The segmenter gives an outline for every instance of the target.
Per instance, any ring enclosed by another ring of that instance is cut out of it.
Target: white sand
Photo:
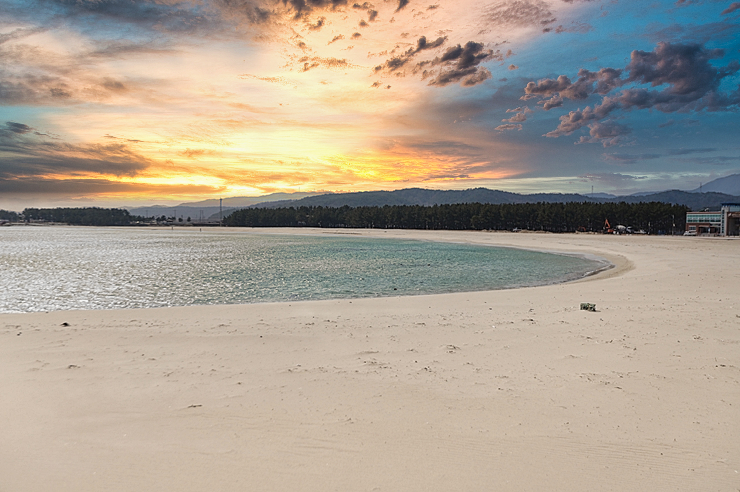
[[[612,259],[618,267],[597,277],[568,284],[514,290],[397,298],[139,310],[62,312],[0,316],[0,491],[334,491],[598,491],[740,491],[740,241],[707,238],[481,233],[353,231],[374,236],[464,241],[596,254]],[[579,311],[579,302],[595,302],[599,312]]]

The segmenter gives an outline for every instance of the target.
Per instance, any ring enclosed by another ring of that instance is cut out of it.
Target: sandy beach
[[[508,290],[409,297],[111,311],[73,311],[0,315],[0,491],[239,491],[246,490],[309,491],[643,491],[739,491],[740,483],[740,240],[713,238],[360,230],[269,230],[274,233],[352,234],[466,242],[595,255],[611,260],[615,267],[592,277],[565,284]],[[597,312],[580,311],[580,302],[596,303]]]

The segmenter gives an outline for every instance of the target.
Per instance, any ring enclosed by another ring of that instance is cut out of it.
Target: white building
[[[740,204],[734,203],[726,203],[721,206],[721,211],[695,212],[688,212],[686,218],[686,231],[698,235],[723,236],[736,236],[740,235]]]

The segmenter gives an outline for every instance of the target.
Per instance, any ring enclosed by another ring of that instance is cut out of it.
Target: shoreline
[[[224,232],[261,235],[287,235],[321,237],[328,235],[349,235],[372,239],[405,240],[512,249],[554,255],[568,256],[587,260],[597,263],[598,267],[578,277],[569,276],[558,279],[521,284],[514,284],[496,288],[419,293],[411,292],[396,294],[378,295],[370,297],[332,297],[324,299],[302,299],[271,301],[267,300],[259,300],[251,302],[176,305],[168,306],[155,306],[132,308],[67,309],[26,311],[0,311],[0,315],[7,314],[24,314],[73,311],[88,311],[134,309],[172,308],[195,306],[206,306],[243,305],[281,303],[313,302],[325,300],[358,299],[378,299],[397,296],[406,297],[430,295],[441,295],[472,292],[490,292],[515,289],[538,287],[576,282],[598,278],[609,272],[609,276],[618,275],[630,269],[629,263],[624,257],[612,255],[609,259],[589,251],[575,251],[516,246],[496,242],[499,233],[492,231],[428,231],[368,229],[347,229],[349,232],[313,228],[242,228],[234,227],[217,231],[210,230],[206,232]],[[448,235],[455,234],[455,239],[439,237],[440,233]],[[119,227],[101,227],[99,228],[115,230]],[[142,230],[152,230],[152,228],[138,228]],[[159,228],[158,230],[171,230],[168,228]],[[389,231],[395,234],[386,235]]]
[[[565,283],[511,289],[414,296],[142,309],[0,314],[0,419],[10,424],[0,427],[0,486],[14,491],[143,490],[482,490],[652,490],[736,490],[740,468],[740,300],[736,295],[740,274],[728,267],[740,260],[738,242],[691,238],[618,236],[362,230],[373,236],[477,242],[602,256],[617,266],[597,275]],[[594,302],[598,312],[580,311],[579,302]]]

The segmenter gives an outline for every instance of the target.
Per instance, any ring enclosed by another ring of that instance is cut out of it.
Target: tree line
[[[628,203],[606,203],[584,202],[552,203],[541,202],[518,204],[486,204],[476,203],[424,206],[401,205],[397,206],[333,207],[311,206],[276,208],[251,208],[238,210],[223,219],[225,226],[259,227],[382,228],[448,230],[511,230],[516,229],[553,232],[602,231],[607,220],[612,227],[623,225],[652,234],[678,232],[683,231],[688,207],[658,202]]]
[[[42,221],[63,223],[73,225],[100,226],[122,226],[129,225],[139,219],[139,217],[131,216],[129,212],[125,209],[90,207],[86,208],[27,208],[21,213],[25,221]]]
[[[19,220],[19,216],[16,212],[0,209],[0,220],[16,222]]]

